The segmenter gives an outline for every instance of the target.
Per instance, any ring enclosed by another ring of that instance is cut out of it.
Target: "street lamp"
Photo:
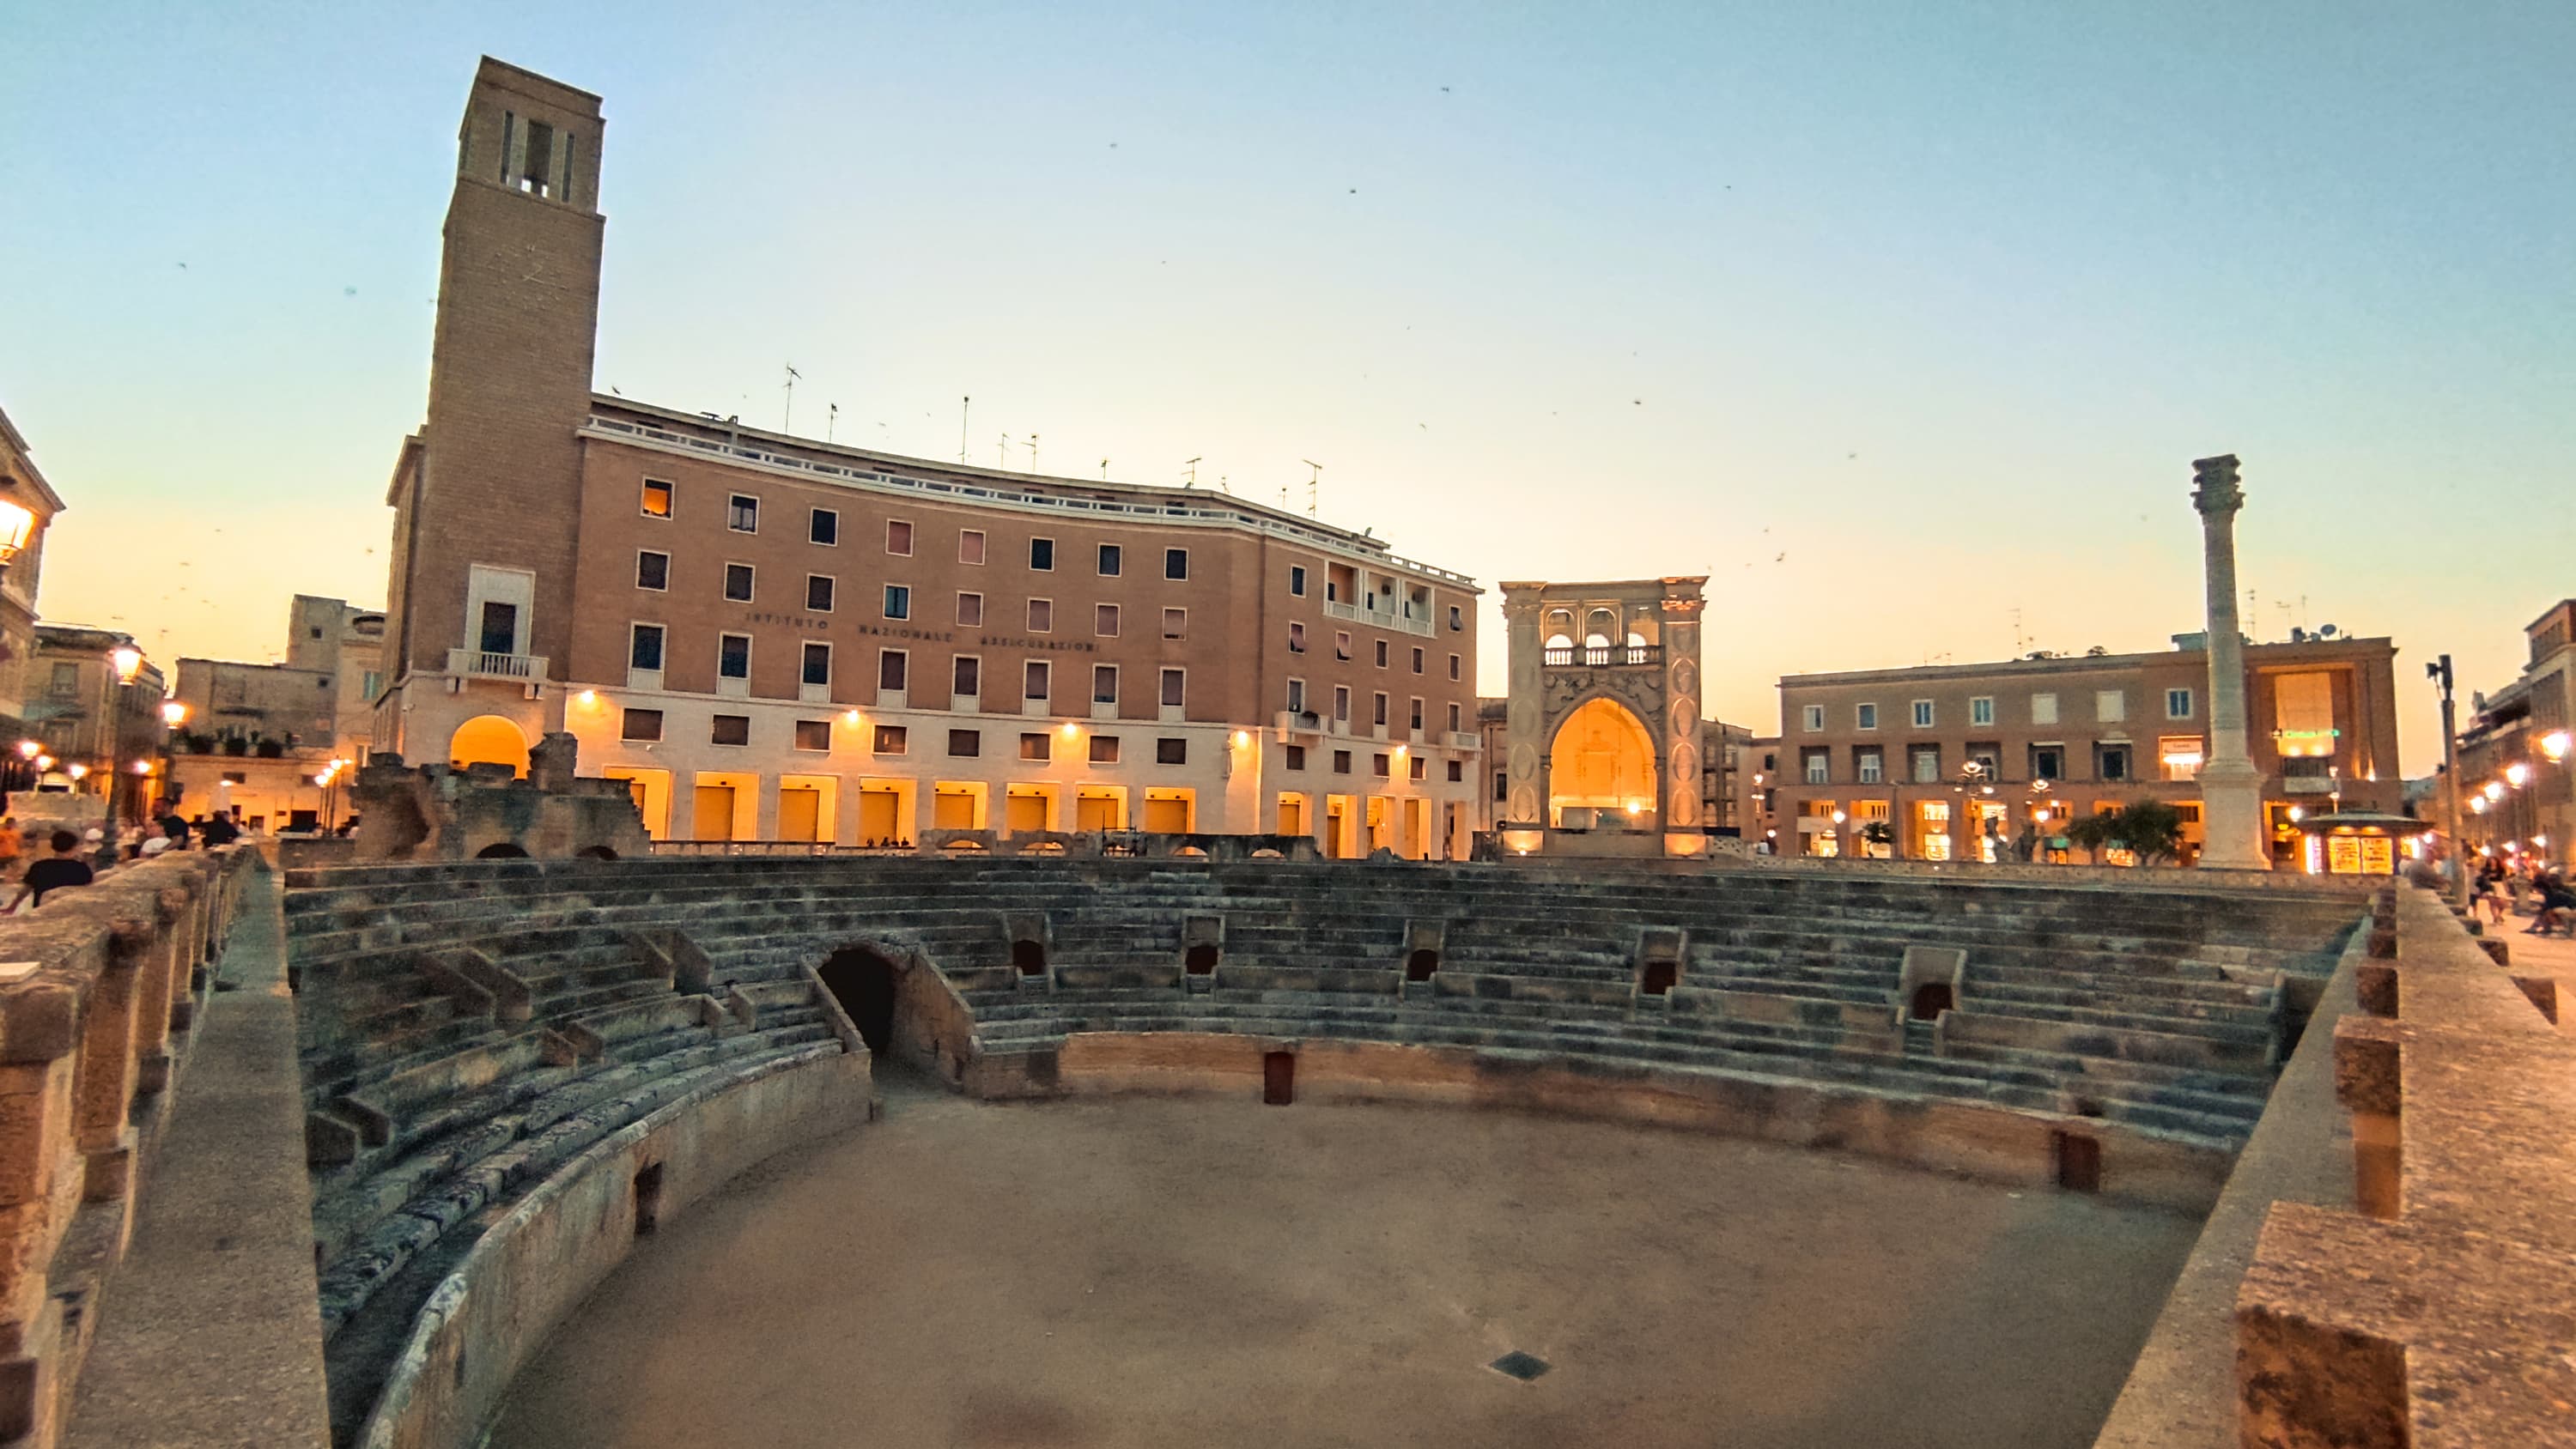
[[[111,773],[108,796],[108,813],[95,863],[103,871],[119,862],[119,844],[125,801],[131,789],[129,778],[149,770],[149,762],[138,762],[134,772],[116,766],[125,753],[124,720],[131,711],[130,694],[144,662],[143,652],[129,641],[111,648],[107,657],[116,677],[118,688],[107,731]]]
[[[5,575],[6,570],[23,550],[31,535],[35,517],[30,510],[13,502],[0,501],[0,575]]]

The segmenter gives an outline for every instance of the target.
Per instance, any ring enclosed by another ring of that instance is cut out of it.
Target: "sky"
[[[2397,641],[2403,760],[2413,774],[2440,758],[2428,659],[2453,653],[2464,692],[2508,683],[2524,657],[2520,627],[2576,587],[2576,109],[2576,5],[1934,3],[1404,6],[161,4],[0,0],[12,62],[0,107],[0,399],[69,509],[48,548],[42,614],[131,629],[155,656],[277,657],[295,591],[382,602],[396,448],[422,418],[439,240],[467,83],[484,52],[603,95],[606,258],[596,385],[776,426],[794,365],[793,430],[896,451],[953,459],[970,395],[969,457],[1080,475],[1212,487],[1302,509],[1314,459],[1320,516],[1485,583],[1480,687],[1503,681],[1498,581],[1707,574],[1709,710],[1771,731],[1781,673],[2158,647],[2202,620],[2191,459],[2231,451],[2244,460],[2239,562],[2258,639],[2323,625]]]

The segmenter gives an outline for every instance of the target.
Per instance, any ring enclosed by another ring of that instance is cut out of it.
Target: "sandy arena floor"
[[[1671,1446],[2007,1449],[2088,1444],[2197,1232],[2197,1221],[2042,1191],[2022,1193],[1800,1150],[1598,1123],[1408,1108],[1284,1107],[1198,1099],[993,1106],[891,1082],[886,1121],[752,1173],[669,1224],[604,1286],[520,1378],[491,1449],[945,1446]],[[1527,1384],[1485,1366],[1515,1348],[1553,1365]]]

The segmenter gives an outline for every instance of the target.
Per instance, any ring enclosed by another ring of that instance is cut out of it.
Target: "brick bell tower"
[[[561,679],[568,665],[583,427],[589,415],[604,226],[597,199],[604,125],[598,97],[486,56],[475,74],[459,138],[457,175],[446,218],[425,427],[405,444],[386,501],[396,509],[388,586],[389,684],[377,707],[376,748],[399,750],[415,763],[444,760],[460,723],[493,715],[517,725],[529,745],[562,723]]]

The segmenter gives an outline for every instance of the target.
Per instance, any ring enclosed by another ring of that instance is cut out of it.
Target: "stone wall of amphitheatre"
[[[256,857],[240,849],[172,854],[107,872],[90,888],[57,892],[39,909],[0,921],[0,1028],[0,1442],[46,1449],[60,1442],[73,1391],[99,1323],[98,1296],[125,1253],[150,1157],[167,1122],[168,1093],[187,1063],[215,952],[233,923],[241,877]]]

